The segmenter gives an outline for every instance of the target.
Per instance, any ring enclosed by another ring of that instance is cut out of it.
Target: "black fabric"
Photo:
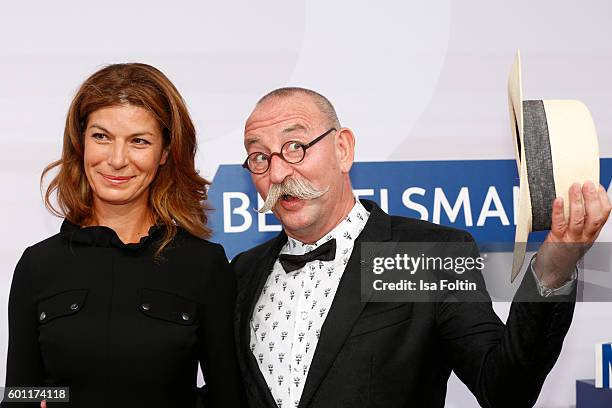
[[[232,312],[235,299],[235,280],[222,247],[194,237],[181,228],[160,261],[152,258],[165,229],[155,225],[139,243],[123,244],[112,229],[105,227],[82,228],[64,221],[59,234],[26,249],[15,270],[9,301],[9,341],[6,377],[6,386],[70,386],[71,403],[49,403],[48,407],[197,407],[239,407],[245,401],[233,344]],[[197,388],[197,363],[201,363],[207,387],[201,394]],[[39,407],[38,403],[21,404],[3,403],[2,407]]]
[[[456,293],[440,292],[434,301],[427,303],[370,303],[361,301],[359,248],[362,242],[459,242],[473,243],[467,256],[478,256],[478,250],[471,236],[466,232],[408,218],[387,216],[373,201],[360,200],[371,214],[365,228],[357,240],[322,330],[304,388],[299,408],[375,407],[393,408],[408,407],[444,407],[448,379],[452,369],[468,387],[483,407],[533,407],[546,376],[556,361],[573,315],[575,292],[570,296],[544,302],[514,302],[505,326],[493,310],[486,290],[479,292],[481,302],[464,302]],[[275,239],[241,254],[232,261],[237,276],[238,290],[235,325],[236,343],[250,408],[274,407],[274,401],[249,347],[250,318],[267,277],[287,237],[282,231]],[[525,299],[537,294],[536,284],[531,274],[527,274],[516,296]],[[468,277],[484,287],[482,276],[478,273]]]
[[[286,273],[292,272],[301,268],[307,263],[315,260],[330,261],[335,259],[336,247],[336,239],[332,239],[311,251],[301,255],[281,254],[278,257],[280,263]]]
[[[532,231],[550,230],[552,220],[552,204],[556,196],[556,192],[554,180],[552,157],[546,114],[543,101],[539,100],[525,100],[523,105],[525,156],[532,214]]]

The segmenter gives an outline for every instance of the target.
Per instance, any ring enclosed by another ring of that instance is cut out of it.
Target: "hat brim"
[[[515,242],[513,254],[513,263],[511,277],[511,282],[513,282],[520,272],[523,264],[526,251],[526,245],[531,227],[531,205],[526,163],[525,159],[525,146],[523,136],[523,106],[520,51],[518,50],[508,78],[508,97],[511,128],[515,150],[515,156],[519,178],[519,192],[516,211],[516,221]]]

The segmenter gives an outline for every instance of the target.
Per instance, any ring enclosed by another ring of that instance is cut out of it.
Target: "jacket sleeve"
[[[32,281],[30,277],[30,251],[28,247],[24,252],[15,269],[10,291],[8,309],[9,334],[6,377],[6,387],[31,387],[44,385],[44,367],[38,341],[38,320],[36,304],[30,286]],[[39,403],[3,403],[1,407],[40,407]]]
[[[233,272],[229,265],[223,248],[219,245],[208,261],[205,261],[207,270],[205,274],[202,314],[199,331],[201,346],[199,359],[206,385],[200,391],[200,398],[205,408],[228,407],[245,407],[246,403],[234,345],[233,313],[236,294],[236,284]]]
[[[451,294],[438,303],[436,313],[438,330],[446,358],[457,375],[468,387],[483,407],[527,407],[535,404],[545,379],[557,360],[572,319],[576,295],[576,288],[570,295],[547,298],[540,297],[533,275],[527,272],[515,297],[505,326],[494,312],[481,275],[479,271],[472,278],[478,283],[479,293],[465,302]],[[474,244],[470,256],[480,256],[472,237],[468,236],[466,240]]]

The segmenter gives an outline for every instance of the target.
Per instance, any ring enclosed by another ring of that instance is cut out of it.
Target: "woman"
[[[195,407],[197,399],[197,366],[200,361],[207,386],[202,395],[206,406],[240,407],[242,394],[233,343],[232,314],[236,286],[222,247],[204,240],[210,235],[204,203],[209,182],[199,176],[194,166],[196,139],[194,127],[182,98],[170,81],[158,70],[146,64],[116,64],[94,73],[79,89],[68,111],[61,159],[47,166],[40,180],[52,169],[59,170],[46,191],[45,204],[56,214],[65,217],[60,233],[26,249],[16,268],[9,297],[9,340],[6,386],[70,386],[70,403],[59,406],[90,407]],[[55,192],[56,206],[50,201]]]

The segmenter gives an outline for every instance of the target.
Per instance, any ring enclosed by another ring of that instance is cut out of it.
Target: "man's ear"
[[[336,153],[340,169],[344,173],[348,173],[350,170],[354,161],[354,154],[355,140],[353,132],[347,128],[340,128],[336,136],[335,141]]]
[[[169,152],[168,148],[164,148],[163,147],[162,154],[159,165],[161,166],[165,164],[166,163]]]

